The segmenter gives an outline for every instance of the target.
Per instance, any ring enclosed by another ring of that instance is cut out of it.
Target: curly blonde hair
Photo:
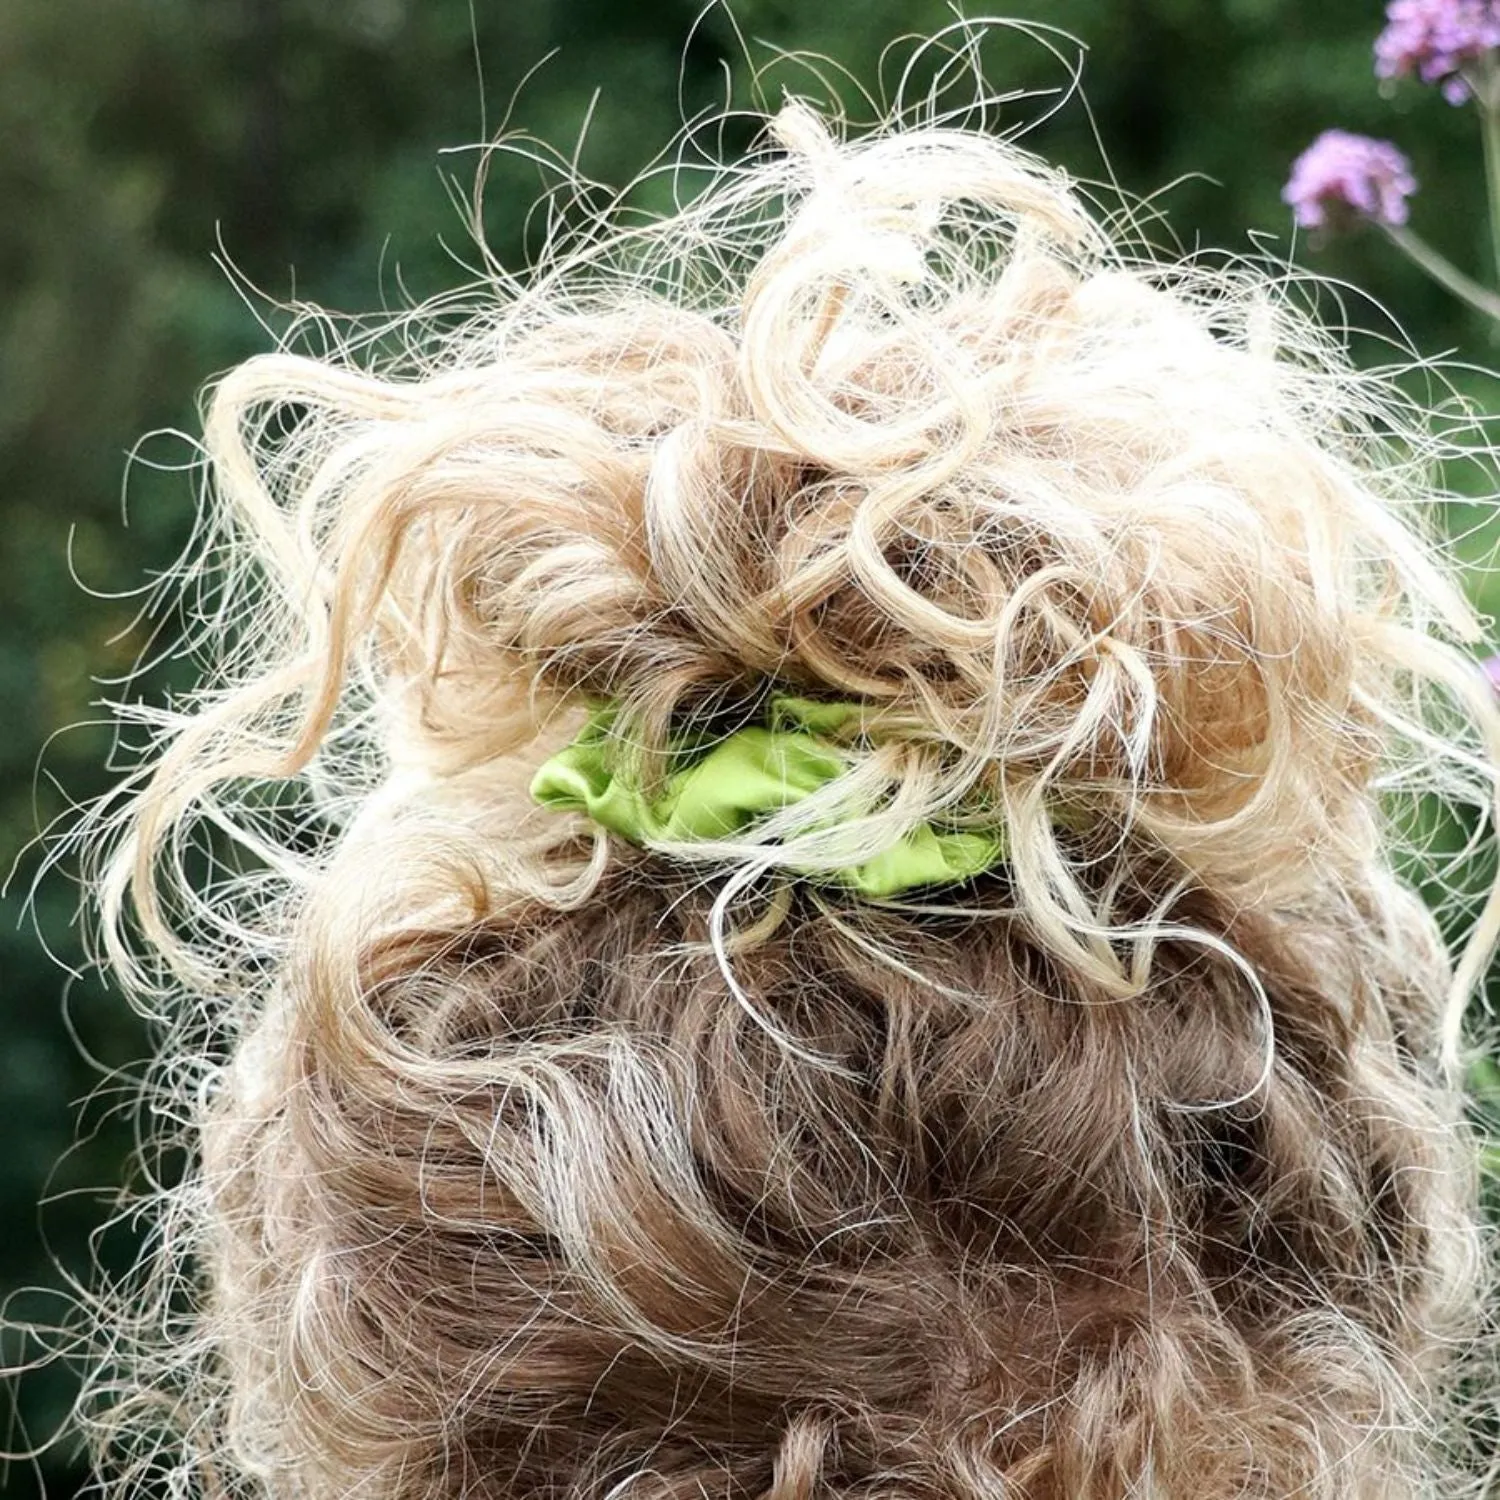
[[[849,140],[794,102],[756,150],[663,220],[605,215],[458,322],[416,314],[316,353],[259,356],[219,380],[208,407],[210,683],[165,715],[97,877],[111,959],[130,987],[181,1018],[165,1057],[198,1165],[163,1194],[157,1302],[135,1310],[129,1397],[108,1365],[102,1419],[138,1471],[172,1452],[178,1480],[208,1495],[435,1500],[441,1496],[968,1500],[1410,1500],[1467,1483],[1458,1410],[1485,1387],[1475,1155],[1451,1081],[1464,1010],[1494,929],[1494,899],[1456,976],[1427,910],[1392,872],[1392,796],[1420,788],[1492,801],[1496,710],[1463,649],[1476,625],[1421,523],[1433,448],[1392,382],[1357,374],[1273,273],[1123,250],[1063,174],[986,133],[910,118]],[[638,847],[527,798],[530,774],[607,700],[649,783],[680,727],[755,723],[773,691],[866,704],[874,730],[846,744],[848,774],[767,822],[714,841]],[[980,795],[1004,822],[1006,862],[961,886],[869,902],[803,876],[874,855]]]

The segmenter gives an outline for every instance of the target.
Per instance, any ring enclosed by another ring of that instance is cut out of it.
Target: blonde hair
[[[1497,714],[1462,648],[1478,629],[1420,521],[1434,447],[1391,382],[1360,375],[1264,268],[1159,261],[1119,246],[1066,178],[1012,144],[929,115],[847,139],[792,102],[760,147],[663,220],[605,214],[459,320],[413,313],[369,336],[255,358],[219,380],[206,412],[211,537],[201,606],[213,657],[205,690],[166,715],[97,879],[110,960],[132,990],[180,1021],[166,1056],[200,1161],[163,1199],[157,1339],[136,1349],[125,1400],[106,1366],[101,1419],[138,1473],[166,1461],[207,1494],[667,1496],[1352,1497],[1451,1495],[1464,1462],[1450,1421],[1482,1349],[1474,1153],[1446,1072],[1492,934],[1494,899],[1457,977],[1426,910],[1392,873],[1389,794],[1432,788],[1490,804]],[[529,803],[529,773],[607,699],[650,781],[676,728],[753,722],[773,690],[868,703],[875,732],[847,746],[851,770],[821,794],[738,837],[643,849]],[[962,887],[867,903],[793,876],[870,857],[980,792],[1004,820],[1007,863]]]

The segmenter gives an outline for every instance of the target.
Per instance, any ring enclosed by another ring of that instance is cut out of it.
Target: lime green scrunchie
[[[858,727],[863,717],[861,705],[779,697],[773,700],[770,726],[747,726],[698,750],[690,745],[677,747],[684,764],[668,774],[654,799],[614,770],[611,753],[614,709],[596,710],[573,742],[542,765],[531,782],[531,796],[546,808],[585,812],[593,821],[633,842],[713,840],[732,836],[764,816],[797,803],[845,773],[847,762],[825,736]],[[986,871],[1004,859],[1007,850],[1000,831],[943,830],[929,823],[918,827],[879,855],[840,870],[801,872],[813,878],[840,884],[868,897],[883,898],[917,887],[961,882]]]

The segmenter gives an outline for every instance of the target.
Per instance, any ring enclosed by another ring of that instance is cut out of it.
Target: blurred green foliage
[[[80,961],[72,885],[52,875],[26,910],[38,828],[107,785],[108,734],[98,704],[147,644],[130,591],[171,561],[187,540],[194,493],[186,438],[152,437],[125,485],[126,453],[145,432],[194,428],[195,394],[209,376],[267,344],[269,335],[216,256],[272,299],[305,298],[353,311],[438,291],[466,278],[449,247],[467,248],[444,178],[471,179],[476,157],[439,151],[477,141],[503,117],[570,152],[591,112],[580,163],[599,180],[625,183],[670,139],[681,113],[722,100],[726,64],[742,103],[749,69],[781,49],[825,52],[869,83],[887,42],[952,20],[938,0],[743,0],[700,16],[692,0],[414,0],[5,0],[0,15],[0,525],[0,869],[18,861],[0,928],[0,1286],[13,1314],[55,1319],[59,1301],[21,1288],[61,1286],[64,1270],[79,1273],[133,1141],[119,1088],[78,1106],[147,1042],[120,1000],[57,966]],[[1278,194],[1290,160],[1318,130],[1334,124],[1399,140],[1424,184],[1414,206],[1416,226],[1459,264],[1480,271],[1487,245],[1479,145],[1471,116],[1415,85],[1380,92],[1370,69],[1380,4],[1365,0],[1013,0],[1008,12],[1070,31],[1089,49],[1084,81],[1093,119],[1076,101],[1036,130],[1029,143],[1090,179],[1112,172],[1129,192],[1155,194],[1181,244],[1286,253],[1290,224]],[[1483,367],[1494,357],[1489,335],[1368,234],[1305,257],[1372,297],[1348,296],[1353,321],[1378,325],[1388,307],[1424,352],[1457,351]],[[486,231],[503,260],[522,254],[524,213],[541,180],[512,165],[493,180]],[[992,84],[1058,89],[1067,70],[1036,43],[998,35],[985,51]],[[26,1379],[5,1447],[46,1435],[67,1408],[69,1377],[53,1368]],[[8,1470],[6,1495],[70,1494],[87,1476],[67,1445]],[[1488,526],[1468,546],[1478,562],[1492,545]],[[798,79],[790,69],[769,79],[770,98]],[[1035,99],[1001,121],[1043,112]]]

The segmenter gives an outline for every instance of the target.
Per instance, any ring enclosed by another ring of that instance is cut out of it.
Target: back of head
[[[792,104],[762,149],[664,222],[597,226],[456,328],[417,329],[394,361],[270,354],[223,378],[206,419],[220,545],[232,564],[215,687],[169,723],[100,886],[122,973],[189,1000],[216,1038],[172,1064],[192,1095],[202,1169],[175,1192],[171,1246],[200,1269],[194,1319],[151,1355],[139,1410],[177,1409],[181,1461],[206,1490],[290,1497],[837,1495],[1067,1500],[1412,1497],[1452,1482],[1444,1417],[1477,1334],[1479,1243],[1468,1144],[1437,1061],[1458,1042],[1452,973],[1429,917],[1392,874],[1377,783],[1390,770],[1488,778],[1483,759],[1422,725],[1430,697],[1491,717],[1456,646],[1468,613],[1408,519],[1424,483],[1389,390],[1357,377],[1266,274],[1135,260],[1114,246],[1061,175],[994,137],[920,122],[846,142]],[[618,775],[650,802],[694,746],[769,725],[794,700],[834,768],[809,795],[704,839],[659,829],[638,842],[528,796],[534,773],[604,707]],[[995,852],[953,879],[856,890],[846,875],[942,835],[981,835]],[[165,880],[205,819],[246,873],[192,894]]]

